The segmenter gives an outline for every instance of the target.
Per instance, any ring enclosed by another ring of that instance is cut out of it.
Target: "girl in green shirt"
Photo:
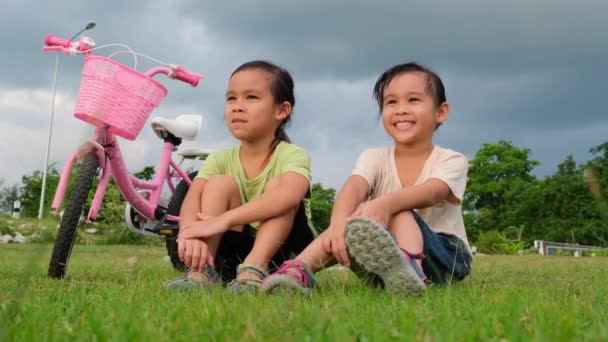
[[[222,280],[229,281],[228,289],[236,291],[255,290],[267,275],[285,260],[300,252],[314,239],[315,233],[310,218],[310,157],[304,149],[290,143],[283,127],[289,123],[295,102],[293,81],[288,71],[267,61],[252,61],[239,66],[231,75],[226,94],[225,119],[228,129],[240,142],[239,146],[215,152],[209,156],[189,189],[180,211],[180,230],[178,238],[178,248],[180,259],[190,268],[185,278],[169,283],[168,288],[207,287]]]

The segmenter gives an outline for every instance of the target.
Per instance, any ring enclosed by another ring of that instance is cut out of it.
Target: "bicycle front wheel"
[[[90,189],[97,172],[99,165],[98,157],[95,153],[91,152],[84,157],[79,169],[74,186],[61,219],[60,226],[49,265],[48,274],[51,278],[62,279],[65,275],[74,242],[77,234],[77,230],[81,222],[81,218]]]

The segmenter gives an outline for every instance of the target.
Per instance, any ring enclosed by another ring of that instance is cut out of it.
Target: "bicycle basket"
[[[152,78],[127,67],[111,59],[99,56],[87,56],[85,60],[82,75],[82,79],[78,95],[74,114],[77,118],[99,127],[109,126],[109,132],[130,140],[134,140],[140,132],[153,109],[158,106],[167,93],[167,89],[161,84]]]

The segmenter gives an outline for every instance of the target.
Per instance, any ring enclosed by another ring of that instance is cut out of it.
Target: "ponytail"
[[[275,132],[275,136],[271,144],[269,152],[267,158],[271,158],[270,157],[280,142],[282,142],[291,143],[290,139],[286,133],[283,127],[285,123],[284,121],[276,130]]]

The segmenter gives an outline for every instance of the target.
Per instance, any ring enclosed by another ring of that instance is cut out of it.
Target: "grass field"
[[[608,258],[596,257],[585,258],[536,256],[479,256],[475,258],[473,274],[462,283],[449,287],[429,289],[424,297],[416,299],[395,297],[363,285],[349,272],[340,270],[320,272],[319,277],[322,288],[309,299],[283,294],[267,297],[261,294],[249,295],[230,294],[219,288],[209,293],[198,291],[167,293],[163,287],[166,282],[180,275],[163,260],[164,248],[158,247],[76,245],[67,278],[61,282],[45,277],[51,246],[33,244],[17,245],[0,245],[0,341],[81,340],[249,340],[352,340],[365,341],[400,340],[459,341],[490,340],[529,341],[608,340]]]

